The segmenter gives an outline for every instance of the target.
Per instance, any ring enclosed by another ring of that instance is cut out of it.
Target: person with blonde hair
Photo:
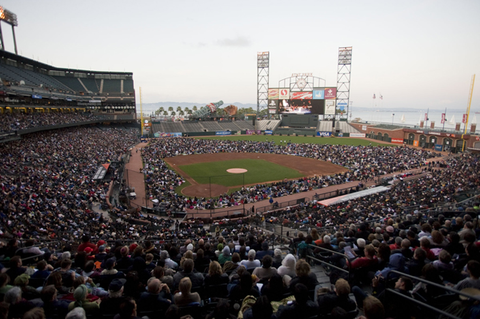
[[[311,268],[307,261],[301,258],[296,264],[295,270],[296,276],[289,282],[289,286],[292,292],[293,292],[296,284],[300,283],[306,286],[308,290],[314,290],[318,282],[317,278],[315,274],[311,272]]]
[[[199,294],[196,292],[191,293],[192,283],[190,279],[191,278],[185,277],[180,280],[179,287],[179,292],[174,295],[173,300],[174,298],[174,303],[178,306],[183,306],[196,302],[200,303],[201,299]]]
[[[227,283],[229,282],[229,278],[227,274],[224,273],[220,264],[216,261],[211,261],[209,265],[208,273],[205,277],[204,282],[206,287],[209,286],[222,284]]]

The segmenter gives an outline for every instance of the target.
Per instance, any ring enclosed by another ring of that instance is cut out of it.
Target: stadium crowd
[[[70,124],[91,121],[99,118],[92,113],[86,112],[63,112],[55,111],[57,112],[37,113],[39,112],[31,113],[18,113],[20,112],[2,114],[0,125],[0,132],[11,132],[26,129],[66,124]]]
[[[257,193],[284,196],[305,188],[323,187],[352,180],[364,181],[386,173],[421,167],[428,172],[426,177],[402,181],[393,185],[390,191],[325,207],[313,202],[272,212],[264,217],[284,222],[302,224],[303,230],[294,234],[289,252],[273,247],[274,237],[262,228],[243,222],[231,221],[205,228],[142,216],[138,211],[127,213],[149,223],[129,224],[123,218],[126,208],[118,207],[111,212],[116,218],[111,221],[91,209],[94,202],[104,202],[109,185],[92,181],[92,176],[99,164],[115,161],[137,143],[137,132],[129,129],[88,127],[33,134],[21,140],[0,145],[1,226],[3,264],[0,276],[0,294],[5,302],[0,304],[1,318],[79,318],[134,318],[144,316],[151,318],[177,318],[188,314],[195,318],[294,318],[328,317],[337,318],[353,318],[361,307],[366,318],[407,318],[424,316],[420,309],[406,300],[386,296],[385,287],[392,283],[395,291],[407,296],[412,294],[430,304],[449,305],[449,312],[475,317],[479,309],[472,300],[461,301],[456,294],[445,296],[437,287],[416,282],[407,277],[388,274],[393,269],[460,290],[469,288],[480,289],[479,223],[477,219],[480,202],[477,198],[466,204],[457,204],[456,199],[461,193],[479,191],[479,157],[468,153],[449,157],[439,166],[425,164],[426,159],[436,157],[431,152],[406,148],[387,148],[291,144],[284,146],[267,143],[214,141],[176,138],[154,141],[142,150],[147,187],[154,196],[162,195],[176,210],[195,204],[189,199],[173,195],[172,188],[182,182],[181,178],[167,168],[161,159],[169,156],[209,152],[260,152],[297,155],[325,159],[352,169],[352,173],[246,188],[236,195],[254,200]],[[329,275],[333,289],[327,284],[321,296],[315,292],[319,281],[311,270],[312,257],[350,271],[348,277],[333,269]],[[324,248],[346,254],[347,259],[323,252]],[[34,269],[26,266],[32,256],[40,258]],[[436,206],[445,203],[450,205],[439,211]],[[356,303],[347,296],[354,292]],[[152,223],[157,223],[159,227],[152,231]],[[207,199],[192,200],[200,203]]]
[[[279,197],[353,181],[365,182],[386,174],[426,167],[426,161],[440,155],[431,151],[402,147],[343,146],[338,145],[298,144],[280,145],[273,142],[263,142],[218,140],[179,138],[172,139],[160,139],[153,141],[146,147],[142,149],[147,197],[162,199],[168,202],[169,209],[181,211],[185,208],[198,209],[205,209],[212,206],[219,207],[238,205],[244,202],[251,203],[271,197]],[[286,154],[313,158],[330,162],[350,169],[350,172],[328,176],[317,176],[295,180],[283,181],[267,185],[263,184],[246,187],[230,195],[224,194],[214,202],[210,199],[204,198],[188,198],[176,195],[174,189],[186,181],[174,171],[169,169],[163,158],[183,155],[217,153],[226,153],[228,152]]]

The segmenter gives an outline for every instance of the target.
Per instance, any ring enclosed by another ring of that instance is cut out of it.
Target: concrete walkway
[[[127,180],[127,184],[130,188],[134,187],[136,195],[136,199],[131,199],[130,202],[132,206],[136,207],[147,206],[145,196],[146,198],[145,187],[144,174],[139,171],[143,168],[143,163],[140,149],[147,146],[147,143],[141,143],[132,148],[129,163],[127,163],[125,167],[126,168],[125,179]]]

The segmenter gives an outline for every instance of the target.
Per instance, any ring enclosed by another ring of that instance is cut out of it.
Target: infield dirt
[[[297,156],[261,153],[216,153],[214,154],[200,154],[185,156],[178,156],[164,159],[169,165],[188,181],[192,185],[183,189],[182,193],[187,196],[196,197],[207,197],[220,195],[228,191],[228,187],[221,185],[214,184],[210,185],[206,184],[199,184],[192,178],[177,166],[188,165],[198,163],[244,159],[262,159],[276,164],[285,166],[299,171],[303,176],[328,175],[345,172],[349,169],[331,163],[314,159]]]

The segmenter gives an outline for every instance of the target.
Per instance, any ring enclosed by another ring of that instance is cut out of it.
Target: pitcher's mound
[[[225,170],[229,173],[238,174],[245,173],[249,170],[242,168],[233,168]]]
[[[223,194],[227,192],[228,191],[228,187],[222,185],[214,184],[199,184],[195,185],[192,185],[187,187],[182,190],[182,194],[186,196],[195,197],[215,197]]]

